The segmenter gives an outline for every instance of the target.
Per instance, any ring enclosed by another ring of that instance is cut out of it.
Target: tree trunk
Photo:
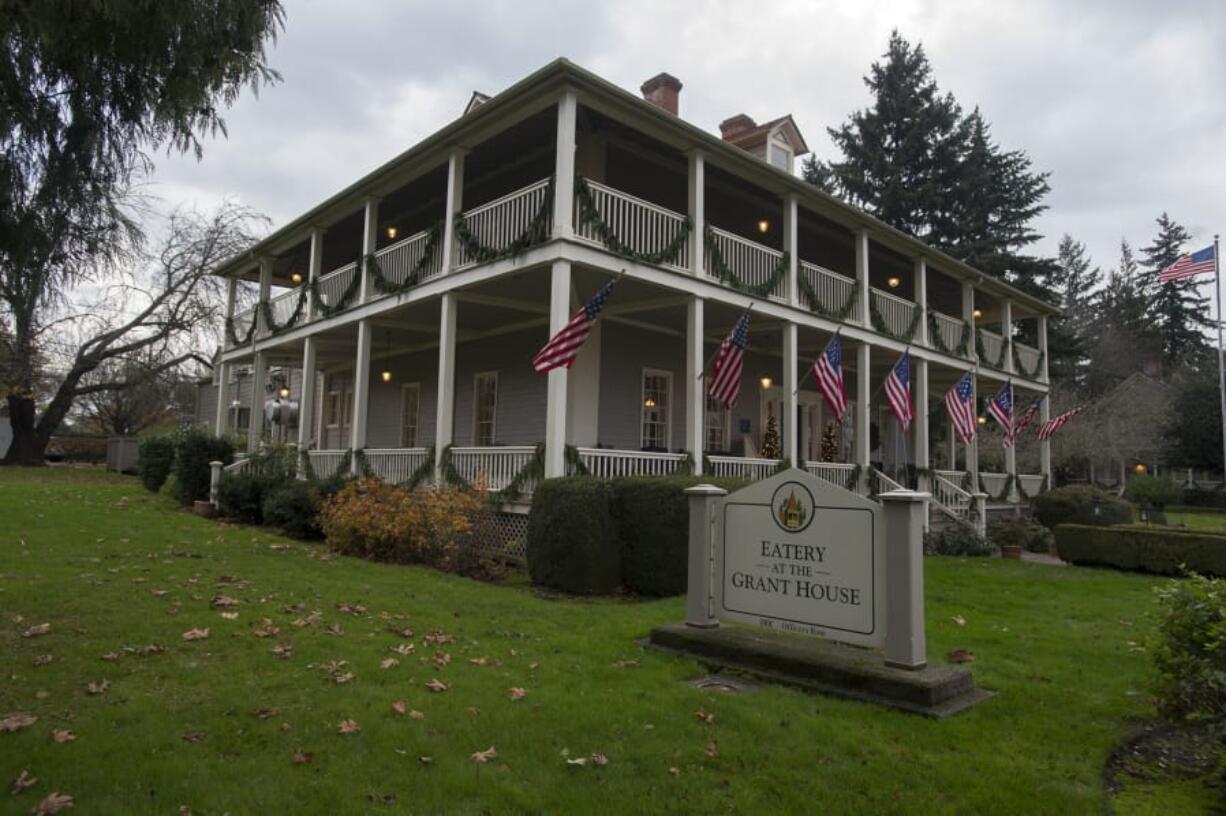
[[[33,399],[13,394],[7,396],[13,437],[3,461],[3,465],[45,465],[45,451],[50,439],[50,433],[40,430],[35,421],[36,412]]]

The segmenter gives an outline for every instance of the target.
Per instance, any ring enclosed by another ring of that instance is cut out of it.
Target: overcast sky
[[[892,27],[925,47],[942,90],[952,92],[965,109],[980,105],[1002,147],[1028,150],[1037,169],[1051,171],[1050,211],[1041,219],[1042,251],[1051,253],[1065,231],[1086,243],[1096,263],[1115,265],[1121,236],[1140,248],[1152,240],[1155,217],[1165,209],[1193,234],[1193,249],[1206,245],[1226,221],[1226,0],[1029,0],[898,0],[894,2],[684,2],[609,0],[603,3],[443,2],[287,0],[287,26],[270,55],[285,81],[239,103],[228,113],[229,138],[208,143],[203,161],[160,156],[154,189],[167,206],[189,201],[208,207],[226,196],[241,199],[281,225],[457,117],[473,89],[493,94],[561,55],[632,91],[660,70],[682,79],[681,116],[713,133],[727,116],[742,112],[760,120],[791,112],[814,152],[824,159],[836,155],[825,130],[870,101],[861,78],[884,50]]]

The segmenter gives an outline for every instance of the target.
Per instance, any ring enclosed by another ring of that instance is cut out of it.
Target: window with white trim
[[[498,375],[496,371],[477,373],[474,378],[474,406],[473,445],[480,447],[494,446],[496,437]]]
[[[342,410],[341,406],[342,394],[339,390],[328,391],[325,412],[325,424],[329,427],[337,427],[341,424]]]
[[[645,450],[654,450],[667,451],[670,446],[670,424],[672,372],[645,368],[643,372],[642,385],[642,398],[641,447]]]
[[[417,447],[420,400],[420,383],[408,383],[401,386],[401,446],[408,448]]]
[[[727,451],[730,446],[730,410],[718,399],[708,395],[705,399],[705,442],[704,451]]]

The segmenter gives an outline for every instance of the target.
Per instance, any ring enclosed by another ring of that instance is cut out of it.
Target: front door
[[[800,391],[797,396],[797,426],[800,444],[798,450],[799,462],[793,463],[800,467],[806,461],[819,459],[820,445],[822,430],[821,425],[823,410],[821,394],[809,391]],[[765,390],[761,402],[759,429],[757,437],[758,449],[760,454],[770,417],[775,417],[779,427],[781,445],[783,441],[783,424],[780,420],[783,411],[781,387],[772,387]]]

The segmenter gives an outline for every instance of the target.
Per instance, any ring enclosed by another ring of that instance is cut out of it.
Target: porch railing
[[[998,496],[1003,491],[1009,474],[983,472],[981,471],[979,476],[983,489],[993,499]]]
[[[769,282],[782,258],[782,252],[761,245],[720,229],[709,228],[714,244],[729,271],[734,272],[745,286],[761,286]],[[781,276],[767,296],[777,300],[786,300],[787,284],[786,274]],[[705,256],[706,273],[709,277],[718,278],[718,271],[713,264],[713,252],[708,251]]]
[[[1040,361],[1040,353],[1038,349],[1015,341],[1013,344],[1017,360],[1019,367],[1027,372],[1035,372],[1035,378],[1041,378],[1043,372],[1038,370]]]
[[[245,337],[255,317],[256,312],[255,307],[251,307],[234,315],[233,319],[234,335],[240,338]],[[229,337],[225,338],[227,346],[231,345]]]
[[[428,453],[426,448],[407,448],[405,449],[368,449],[364,453],[367,464],[372,472],[381,479],[392,484],[400,484],[409,480],[415,471],[425,463]]]
[[[948,516],[958,521],[970,521],[971,514],[974,508],[974,504],[971,494],[960,486],[960,476],[955,477],[953,472],[938,471],[934,473],[932,484],[933,501],[937,508]]]
[[[351,262],[319,277],[316,284],[322,303],[328,307],[332,307],[339,303],[348,287],[353,284],[354,277],[358,272],[357,262]],[[323,315],[316,314],[317,318]]]
[[[621,450],[586,448],[578,448],[579,459],[592,476],[603,478],[614,478],[630,476],[650,476],[667,475],[673,473],[684,460],[686,455],[681,453],[643,452]]]
[[[250,463],[250,459],[246,457],[241,457],[236,459],[230,464],[223,467],[223,472],[227,474],[236,475],[240,474],[246,471]]]
[[[684,216],[636,197],[587,179],[593,205],[602,219],[629,249],[642,253],[659,253],[677,236],[685,221]],[[604,243],[594,224],[585,223],[580,216],[580,207],[577,196],[575,211],[575,237],[603,247]],[[690,262],[689,241],[685,241],[674,258],[661,262],[662,266],[688,271]]]
[[[852,464],[814,461],[808,461],[804,464],[807,472],[838,487],[862,494],[857,483],[850,483],[851,475],[856,467]]]
[[[431,248],[431,240],[432,231],[427,230],[408,237],[375,253],[376,259],[385,278],[394,284],[402,284],[418,264],[423,262],[425,252]],[[441,270],[442,252],[437,249],[437,240],[433,254],[419,274],[419,281],[428,279],[437,275]],[[371,291],[368,295],[368,300],[380,296],[379,291]]]
[[[276,324],[283,325],[288,321],[298,304],[298,300],[305,284],[291,288],[269,300],[269,307]],[[269,333],[269,327],[265,327],[261,332],[261,337]]]
[[[723,456],[708,456],[707,460],[711,467],[712,475],[722,477],[744,478],[753,481],[764,479],[772,475],[778,466],[778,460],[770,459]]]
[[[336,474],[347,458],[347,450],[327,449],[323,450],[308,450],[308,455],[311,467],[317,477],[322,478],[328,478]]]
[[[814,293],[821,307],[831,313],[836,313],[845,308],[850,310],[846,317],[852,321],[857,313],[854,306],[848,305],[855,301],[857,288],[855,280],[811,263],[801,261],[799,265],[800,274]],[[802,303],[804,298],[802,288]]]
[[[891,491],[907,489],[903,485],[879,470],[872,468],[873,479],[874,495]]]
[[[905,336],[912,325],[917,308],[917,304],[875,288],[871,288],[871,295],[874,305],[884,322],[885,328],[891,333],[897,336]]]
[[[487,489],[494,491],[504,489],[511,481],[533,458],[536,450],[534,446],[508,446],[504,447],[454,447],[450,449],[451,463],[457,473],[469,482],[481,482]],[[535,485],[529,484],[523,486],[523,493],[530,493]]]
[[[1029,496],[1034,496],[1041,492],[1043,488],[1044,478],[1042,474],[1019,474],[1018,479],[1020,483],[1020,488]]]
[[[550,179],[544,179],[463,213],[463,219],[466,229],[482,244],[495,250],[506,249],[525,232],[544,204],[549,193]],[[482,260],[470,256],[463,243],[457,242],[458,268],[478,264]],[[549,228],[552,220],[547,216],[545,228]]]
[[[986,330],[979,330],[980,341],[983,349],[984,355],[987,359],[979,362],[990,364],[994,361],[999,360],[1002,368],[1007,366],[1007,362],[1002,355],[1002,336]]]
[[[962,321],[936,311],[931,311],[935,325],[941,341],[945,347],[956,353],[963,338],[964,330],[968,337],[967,347],[964,351],[968,354],[971,350],[969,340],[969,327]]]

